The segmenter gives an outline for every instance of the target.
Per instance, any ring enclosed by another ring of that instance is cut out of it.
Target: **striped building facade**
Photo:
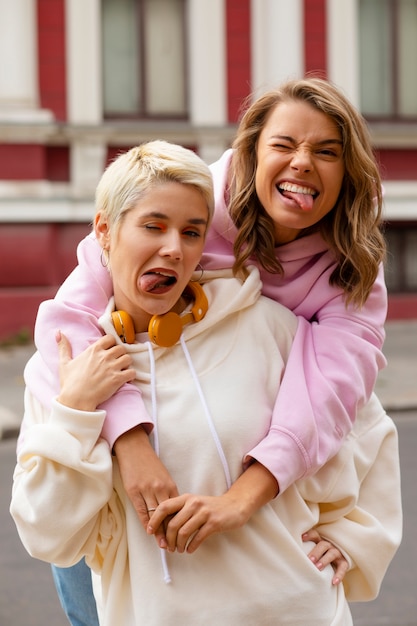
[[[0,340],[14,335],[27,327],[31,332],[39,302],[54,295],[58,286],[75,265],[75,245],[89,231],[93,212],[94,189],[106,164],[119,152],[145,140],[161,138],[194,148],[207,163],[216,160],[233,139],[242,101],[251,93],[258,94],[288,78],[317,70],[339,85],[360,109],[364,105],[384,178],[387,231],[390,247],[387,276],[390,296],[389,318],[417,317],[417,192],[417,94],[407,88],[392,84],[386,100],[372,97],[385,83],[373,85],[372,61],[381,67],[384,50],[374,57],[363,47],[373,40],[363,36],[366,23],[374,24],[375,0],[139,0],[0,0],[0,265]],[[395,9],[397,30],[388,37],[395,46],[404,24],[403,15]],[[389,18],[392,0],[381,0]],[[388,21],[381,18],[379,26],[382,30]],[[417,42],[417,5],[414,37]]]

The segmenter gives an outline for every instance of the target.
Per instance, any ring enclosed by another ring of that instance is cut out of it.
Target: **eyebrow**
[[[321,140],[317,142],[313,142],[315,145],[320,146],[327,145],[331,144],[332,146],[334,144],[342,146],[343,144],[342,140],[333,138],[331,138],[327,139]],[[296,144],[297,143],[296,139],[290,136],[282,135],[274,135],[270,138],[274,140],[278,139],[287,141],[291,143]]]
[[[150,217],[158,219],[163,219],[168,220],[172,216],[156,211],[151,211],[147,213],[142,217]],[[187,223],[195,225],[207,225],[208,221],[202,218],[192,218],[187,220]]]

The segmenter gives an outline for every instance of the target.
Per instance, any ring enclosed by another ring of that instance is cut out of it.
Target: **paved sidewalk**
[[[379,398],[388,412],[392,411],[417,409],[417,320],[410,321],[396,321],[388,322],[386,326],[387,336],[384,348],[384,352],[388,361],[388,366],[380,374],[376,388]],[[19,429],[23,410],[23,394],[24,390],[23,371],[25,364],[34,351],[33,345],[26,346],[15,346],[0,349],[0,439],[16,437]]]

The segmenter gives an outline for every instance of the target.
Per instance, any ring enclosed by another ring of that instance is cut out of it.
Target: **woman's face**
[[[303,101],[291,100],[280,103],[272,110],[259,137],[257,147],[257,167],[255,179],[255,186],[258,197],[265,210],[275,223],[275,238],[277,244],[284,244],[296,239],[301,231],[317,223],[334,207],[340,192],[345,171],[341,133],[335,122],[328,116]]]
[[[113,283],[116,308],[126,310],[134,320],[136,332],[142,332],[147,329],[150,318],[155,314],[163,314],[179,307],[181,295],[200,260],[204,245],[208,219],[208,207],[202,194],[194,187],[173,182],[168,182],[150,189],[137,203],[134,208],[126,212],[117,227],[110,228],[105,218],[97,214],[95,222],[95,230],[100,245],[108,250],[110,267]]]

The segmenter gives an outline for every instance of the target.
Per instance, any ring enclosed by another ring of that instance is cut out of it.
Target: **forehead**
[[[162,181],[150,186],[145,192],[141,193],[137,200],[129,212],[138,215],[151,213],[159,213],[167,219],[179,217],[183,219],[193,219],[193,217],[202,219],[206,222],[208,218],[209,208],[201,190],[192,185],[173,181]]]
[[[311,104],[301,100],[286,100],[277,104],[271,111],[267,119],[261,134],[264,139],[276,135],[283,137],[290,137],[296,139],[303,139],[312,141],[335,140],[341,140],[342,136],[341,131],[337,123],[327,114],[317,109]]]

